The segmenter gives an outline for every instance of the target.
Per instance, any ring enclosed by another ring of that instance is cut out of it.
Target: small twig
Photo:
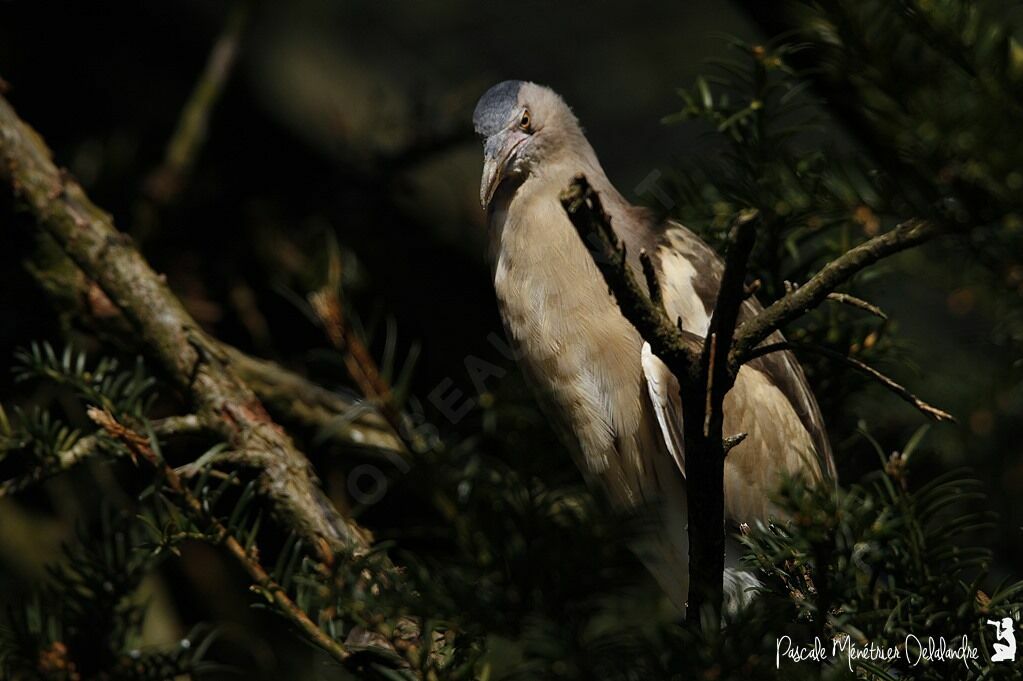
[[[81,438],[69,448],[58,453],[55,465],[41,466],[25,475],[0,482],[0,498],[17,494],[31,486],[46,480],[58,474],[71,468],[81,461],[91,457],[98,449],[101,443],[96,436],[90,435]]]
[[[745,440],[748,435],[745,431],[737,434],[725,437],[723,443],[723,449],[726,456],[733,448]]]
[[[213,429],[207,421],[195,414],[188,414],[179,416],[172,416],[156,420],[151,422],[154,433],[160,437],[172,437],[182,435],[192,435],[213,432]]]
[[[384,379],[371,354],[356,332],[346,323],[339,291],[340,283],[328,282],[325,286],[309,295],[308,300],[329,341],[342,356],[347,372],[365,398],[374,405],[396,434],[407,445],[401,452],[421,451],[424,445],[407,422],[405,417],[395,404],[391,388]]]
[[[846,293],[838,292],[832,292],[827,295],[827,299],[865,311],[887,322],[889,317],[879,307],[864,300]],[[797,284],[786,280],[784,283],[786,294],[791,293],[799,288]]]
[[[884,258],[930,240],[946,231],[944,227],[933,222],[915,219],[905,221],[885,233],[875,237],[851,249],[827,264],[805,284],[776,301],[754,317],[746,321],[737,329],[730,355],[730,365],[738,366],[749,360],[754,349],[773,333],[818,305],[840,285],[865,268]]]
[[[710,433],[711,419],[713,413],[714,391],[713,393],[716,362],[717,346],[717,332],[711,332],[707,340],[707,379],[705,395],[705,401],[703,431],[704,437],[709,437]]]
[[[774,352],[788,350],[813,352],[844,363],[873,378],[895,394],[913,406],[927,416],[939,422],[957,422],[951,414],[929,404],[919,398],[904,387],[872,367],[856,359],[830,349],[814,345],[795,342],[778,342],[756,348],[750,355],[749,360]]]
[[[866,301],[846,293],[835,292],[828,294],[828,299],[865,311],[879,318],[884,321],[888,321],[888,316],[877,306]]]

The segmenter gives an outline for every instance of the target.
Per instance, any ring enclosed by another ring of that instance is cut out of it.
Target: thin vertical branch
[[[145,184],[146,193],[153,202],[159,205],[171,203],[183,189],[196,158],[205,141],[211,117],[236,63],[242,37],[250,12],[250,0],[237,0],[231,10],[224,29],[213,45],[206,64],[182,111],[176,128],[168,143],[163,161],[150,175]]]
[[[322,287],[308,295],[308,301],[329,342],[341,355],[347,372],[365,399],[374,405],[396,435],[406,445],[403,454],[422,451],[426,445],[395,402],[393,390],[383,376],[371,354],[360,336],[346,319],[342,294],[341,259],[334,242],[329,252],[327,279]]]
[[[711,622],[718,620],[722,604],[722,578],[724,567],[724,464],[726,453],[738,443],[726,443],[723,432],[723,401],[737,378],[727,360],[740,310],[747,296],[745,278],[760,219],[756,210],[745,210],[737,216],[730,230],[724,268],[710,325],[701,356],[701,369],[704,388],[702,405],[692,404],[698,400],[690,397],[686,405],[686,392],[683,388],[683,413],[695,413],[702,407],[702,433],[683,426],[686,437],[690,557],[690,591],[687,621],[699,626],[707,614]]]

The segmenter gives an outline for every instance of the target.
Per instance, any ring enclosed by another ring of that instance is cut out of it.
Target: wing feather
[[[666,222],[661,227],[654,260],[659,272],[664,301],[670,315],[681,317],[684,328],[703,337],[707,332],[723,269],[723,263],[720,257],[694,233],[678,223]],[[789,402],[813,441],[821,471],[827,477],[835,480],[836,474],[833,456],[820,411],[802,369],[791,352],[777,352],[750,361],[749,366],[765,374],[770,382],[777,387]],[[752,297],[742,306],[739,323],[763,310],[762,306]],[[765,342],[777,342],[785,340],[780,333],[775,333]]]
[[[660,358],[653,354],[649,343],[644,342],[641,354],[643,371],[651,403],[666,446],[673,457],[683,477],[686,475],[684,442],[682,432],[683,418],[679,384],[677,379]]]

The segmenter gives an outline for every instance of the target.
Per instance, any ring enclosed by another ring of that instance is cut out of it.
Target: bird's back
[[[689,229],[673,221],[655,224],[650,216],[647,226],[639,228],[644,232],[655,231],[658,235],[653,259],[660,274],[668,314],[683,319],[683,328],[701,337],[706,337],[723,271],[723,261],[705,242]],[[834,479],[836,475],[833,456],[821,413],[801,367],[790,351],[771,353],[755,359],[743,368],[745,386],[736,386],[740,392],[751,389],[764,391],[765,402],[788,406],[799,422],[791,423],[787,434],[784,428],[775,428],[776,434],[788,436],[790,443],[809,442],[805,447],[812,460],[808,468],[818,470],[814,475]],[[764,309],[754,295],[744,302],[739,315],[740,324]],[[785,338],[778,331],[767,339],[767,343],[781,342]],[[636,221],[622,221],[624,230],[641,225]],[[627,242],[631,239],[638,242],[643,236],[626,234],[621,237]],[[786,424],[790,417],[785,413],[781,423]]]

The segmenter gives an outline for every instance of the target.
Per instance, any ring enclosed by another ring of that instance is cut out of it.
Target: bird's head
[[[562,98],[549,88],[525,81],[505,81],[491,87],[480,99],[473,114],[475,130],[484,140],[484,164],[479,198],[483,207],[487,208],[501,183],[507,179],[521,181],[543,164],[556,160],[559,154],[581,144],[588,148],[576,118]]]

